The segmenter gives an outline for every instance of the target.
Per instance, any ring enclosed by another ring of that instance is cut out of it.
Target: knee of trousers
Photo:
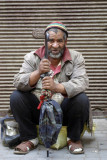
[[[74,106],[70,108],[74,110],[77,112],[83,111],[82,112],[90,110],[89,109],[89,100],[86,94],[85,93],[81,93],[77,95],[72,99],[71,100],[71,106]]]
[[[10,107],[12,108],[13,107],[17,107],[20,102],[21,104],[21,100],[22,94],[21,92],[16,90],[15,92],[14,90],[10,97]]]
[[[89,100],[86,94],[84,93],[80,93],[80,94],[76,96],[75,100],[80,107],[84,110],[88,110],[89,108]]]

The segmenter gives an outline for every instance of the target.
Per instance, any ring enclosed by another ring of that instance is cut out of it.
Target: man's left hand
[[[51,77],[47,76],[43,78],[42,83],[42,89],[48,89],[53,92],[55,92],[56,88],[57,85]]]
[[[53,92],[56,93],[61,93],[66,95],[67,94],[65,89],[63,85],[60,83],[58,83],[54,82],[54,81],[51,77],[47,76],[43,78],[42,83],[42,89],[48,89]]]

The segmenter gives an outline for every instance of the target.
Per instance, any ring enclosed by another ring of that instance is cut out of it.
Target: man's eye
[[[53,43],[53,40],[51,39],[48,40],[50,41],[48,42]]]
[[[59,39],[58,42],[63,42],[63,40],[61,39]]]

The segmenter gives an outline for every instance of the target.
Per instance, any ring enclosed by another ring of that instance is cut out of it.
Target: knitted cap
[[[50,29],[53,28],[58,28],[64,31],[65,32],[66,32],[68,38],[68,34],[67,29],[63,23],[56,21],[57,22],[53,22],[48,25],[45,30],[45,32]]]

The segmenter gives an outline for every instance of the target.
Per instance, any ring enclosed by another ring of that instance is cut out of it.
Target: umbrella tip
[[[47,157],[49,157],[49,150],[47,148]]]

